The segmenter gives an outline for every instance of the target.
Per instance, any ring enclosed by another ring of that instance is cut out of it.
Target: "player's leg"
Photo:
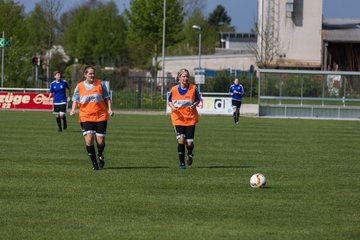
[[[236,117],[236,101],[234,100],[232,100],[232,104],[233,114],[234,123],[236,123],[237,118]]]
[[[193,152],[194,146],[194,139],[195,129],[195,125],[191,126],[186,127],[186,139],[187,157],[187,162],[188,166],[191,166],[193,162],[193,158],[194,156]]]
[[[58,127],[58,131],[61,132],[62,132],[61,119],[59,112],[58,114],[57,112],[55,116]]]
[[[236,111],[236,123],[240,122],[239,121],[240,114],[241,102],[241,101],[238,101],[237,105],[236,108],[237,106]]]
[[[183,126],[175,126],[176,136],[176,137],[178,144],[178,155],[180,164],[180,168],[182,169],[186,169],[185,164],[185,127]]]
[[[66,104],[62,104],[64,105],[60,105],[60,109],[61,108],[59,113],[60,115],[61,120],[62,118],[63,124],[63,129],[65,130],[67,129],[67,125],[66,112]]]
[[[58,127],[58,131],[61,132],[62,130],[61,124],[60,111],[59,105],[54,105],[53,111],[56,121]]]
[[[98,153],[99,165],[100,168],[103,168],[105,164],[105,159],[103,154],[105,147],[105,138],[107,126],[107,121],[104,121],[96,123],[96,140]]]
[[[83,122],[81,123],[80,123],[82,130],[85,142],[87,152],[90,159],[92,163],[93,169],[94,170],[98,170],[99,168],[97,161],[95,149],[94,144],[94,136],[95,132],[94,128],[93,123],[89,122]]]

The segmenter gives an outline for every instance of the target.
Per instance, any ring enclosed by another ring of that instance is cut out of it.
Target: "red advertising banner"
[[[48,99],[49,93],[24,92],[0,92],[0,110],[12,109],[27,110],[52,110],[53,106],[53,98]]]

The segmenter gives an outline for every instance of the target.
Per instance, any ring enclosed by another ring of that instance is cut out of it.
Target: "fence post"
[[[142,91],[141,84],[141,78],[138,78],[138,90],[137,101],[138,99],[137,103],[139,104],[137,104],[139,109],[141,108],[141,89]]]

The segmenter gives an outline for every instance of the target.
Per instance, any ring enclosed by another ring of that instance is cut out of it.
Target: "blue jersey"
[[[104,82],[101,82],[101,85],[103,93],[103,98],[105,99],[110,98],[108,90]],[[73,94],[72,101],[75,102],[80,102],[80,98],[78,90],[78,86],[76,86],[76,87]],[[85,83],[85,81],[84,80],[82,84],[84,84],[86,89],[89,90],[91,90],[92,89],[94,85],[93,84],[89,84],[91,85]]]
[[[55,80],[51,82],[50,87],[50,93],[52,93],[54,97],[54,105],[59,105],[68,103],[67,102],[66,93],[66,89],[70,90],[68,83],[64,80],[60,80],[59,82],[55,82],[57,81]]]
[[[242,85],[240,84],[237,85],[233,84],[232,84],[229,91],[232,95],[232,100],[239,101],[243,100],[242,99],[243,94],[244,96],[244,89]],[[238,93],[234,93],[234,91],[240,92]]]

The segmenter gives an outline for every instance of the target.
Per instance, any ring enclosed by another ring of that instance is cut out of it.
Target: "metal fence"
[[[167,93],[176,83],[175,78],[163,78],[141,77],[121,77],[117,78],[107,79],[110,83],[110,88],[112,95],[112,104],[115,109],[133,109],[166,110],[166,99]]]
[[[258,98],[259,108],[259,114],[263,116],[300,117],[315,117],[338,118],[360,118],[360,72],[342,72],[320,71],[282,70],[277,70],[263,69],[260,70]]]
[[[167,93],[176,83],[175,78],[162,78],[140,77],[130,77],[125,77],[104,78],[102,80],[107,82],[111,93],[113,109],[127,109],[160,110],[166,110],[166,99]],[[16,92],[49,92],[49,83],[41,82],[42,84],[38,84],[39,88],[0,88],[1,91]],[[71,85],[72,93],[76,85],[76,83],[72,83]]]

